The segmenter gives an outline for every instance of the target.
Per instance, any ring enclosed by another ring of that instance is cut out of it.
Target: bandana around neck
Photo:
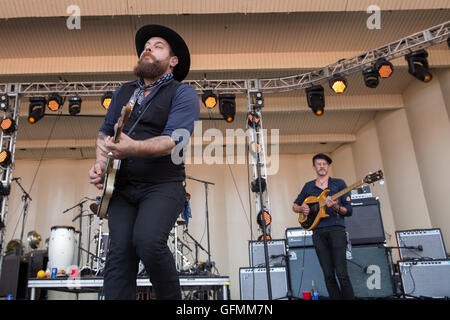
[[[154,82],[147,85],[145,85],[143,79],[141,78],[137,81],[139,88],[136,89],[135,94],[136,96],[137,94],[137,103],[141,105],[141,104],[144,99],[144,93],[147,89],[155,87],[172,79],[173,77],[173,73],[168,73]]]

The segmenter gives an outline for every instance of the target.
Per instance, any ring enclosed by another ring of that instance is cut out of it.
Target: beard
[[[145,53],[139,60],[133,71],[135,76],[141,78],[146,79],[150,79],[155,80],[159,78],[167,71],[168,65],[163,64],[163,62],[159,60],[156,60],[154,56],[149,53]],[[147,56],[151,56],[153,58],[153,62],[148,62],[143,59]]]

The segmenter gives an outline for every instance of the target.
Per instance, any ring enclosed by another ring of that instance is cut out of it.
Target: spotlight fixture
[[[270,213],[266,210],[261,210],[263,211],[260,211],[257,217],[257,223],[262,227],[260,228],[264,227],[263,222],[264,221],[266,227],[270,225],[271,223],[271,217]]]
[[[330,89],[331,88],[335,93],[340,94],[342,93],[346,90],[347,86],[347,79],[339,74],[338,74],[334,76],[329,80]]]
[[[230,123],[234,121],[234,119],[236,112],[235,94],[220,94],[219,97],[219,104],[220,112],[225,120],[226,122]]]
[[[9,96],[7,94],[3,94],[1,95],[0,96],[0,110],[7,111],[9,108]]]
[[[374,68],[375,70],[381,78],[389,78],[392,74],[394,70],[394,68],[392,64],[384,58],[379,58],[375,63]]]
[[[0,166],[5,167],[6,167],[10,165],[12,161],[12,157],[10,152],[6,150],[2,150],[0,153]]]
[[[321,85],[317,85],[306,89],[307,101],[309,107],[311,108],[315,115],[319,116],[323,115],[324,111],[325,104],[324,93],[324,89]]]
[[[44,97],[32,97],[28,100],[30,101],[29,110],[28,122],[32,124],[36,123],[37,122],[42,118],[43,118],[45,114],[45,110],[46,100]]]
[[[10,191],[11,191],[10,185],[5,184],[5,186],[1,181],[0,184],[0,195],[3,196],[8,196],[10,195]]]
[[[1,121],[0,126],[4,134],[10,134],[16,130],[16,124],[15,120],[11,117],[6,117],[8,118],[5,118]]]
[[[265,192],[267,187],[266,180],[263,178],[259,178],[259,176],[256,180],[251,182],[251,188],[252,192]],[[261,181],[261,189],[260,191],[259,185],[259,181]]]
[[[31,249],[37,249],[39,246],[41,242],[41,237],[35,230],[31,231],[27,234],[27,241]]]
[[[216,106],[217,102],[217,95],[216,95],[210,90],[206,90],[202,95],[202,101],[207,109],[212,109]]]
[[[247,119],[247,125],[252,128],[255,127],[255,128],[259,126],[260,124],[261,119],[259,115],[255,112],[252,112],[248,114]]]
[[[54,111],[54,112],[59,110],[62,106],[63,104],[63,100],[61,96],[57,93],[54,93],[49,96],[47,104],[49,110]]]
[[[271,234],[266,234],[266,240],[271,240],[272,239],[270,235]],[[263,235],[260,235],[258,239],[258,241],[263,241],[264,237]]]
[[[72,96],[74,97],[70,97],[69,102],[69,107],[68,107],[70,115],[75,115],[79,113],[80,113],[82,100],[79,96]]]
[[[254,93],[255,102],[254,100],[254,103],[256,108],[260,108],[264,107],[264,101],[262,92],[258,92],[260,91]]]
[[[429,70],[429,65],[427,59],[428,55],[427,51],[422,49],[404,56],[408,63],[408,72],[415,77],[420,80],[424,82],[428,82],[432,80],[432,75]]]
[[[374,70],[374,69],[370,67],[364,70],[363,69],[363,74],[365,85],[370,88],[375,88],[378,86],[379,82],[379,73]]]
[[[102,97],[101,100],[101,104],[105,110],[108,110],[111,102],[112,101],[113,93],[111,91],[107,91]],[[80,100],[80,108],[81,106],[81,98]],[[78,110],[77,114],[79,112]]]

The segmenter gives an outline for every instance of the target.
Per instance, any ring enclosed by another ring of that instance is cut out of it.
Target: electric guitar
[[[299,223],[303,229],[309,231],[314,229],[320,221],[320,220],[329,216],[326,212],[327,207],[325,201],[327,196],[330,191],[329,189],[325,189],[318,197],[314,196],[309,196],[304,200],[303,204],[307,204],[310,208],[310,211],[308,215],[299,214]],[[331,200],[335,200],[354,189],[359,187],[365,184],[370,184],[383,179],[384,177],[382,170],[376,171],[378,172],[368,174],[363,180],[359,181],[348,187],[331,196]]]
[[[105,169],[103,183],[103,191],[100,202],[98,206],[97,215],[100,218],[106,218],[108,206],[113,193],[115,184],[116,176],[120,168],[121,160],[108,158]],[[124,126],[129,117],[134,106],[134,101],[130,101],[127,105],[122,108],[121,115],[118,121],[118,125],[114,137],[114,143],[117,143],[122,132]]]

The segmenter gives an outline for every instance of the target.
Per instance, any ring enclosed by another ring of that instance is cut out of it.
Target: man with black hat
[[[200,110],[198,95],[193,87],[180,82],[187,76],[190,66],[190,55],[186,42],[174,31],[161,25],[145,25],[137,31],[135,39],[137,54],[139,59],[133,73],[139,79],[125,84],[115,91],[97,140],[95,163],[89,172],[90,182],[100,189],[103,189],[103,176],[107,159],[121,159],[121,165],[107,212],[110,241],[104,274],[104,291],[106,299],[136,299],[136,282],[139,260],[142,260],[158,299],[181,299],[181,292],[178,275],[173,257],[167,245],[168,236],[184,206],[185,200],[185,190],[183,184],[185,177],[184,164],[174,163],[171,158],[171,151],[181,140],[176,138],[179,134],[173,135],[177,130],[192,133],[194,126],[194,121],[198,119]],[[134,101],[135,105],[117,143],[114,142],[115,125],[120,116],[121,110],[129,101]]]
[[[310,207],[302,202],[309,196],[319,196],[325,189],[329,189],[330,191],[326,199],[326,213],[330,216],[321,220],[313,231],[312,240],[323,272],[326,286],[331,299],[354,299],[354,294],[347,270],[346,257],[347,237],[346,237],[344,217],[352,215],[352,209],[349,195],[345,194],[336,200],[332,200],[330,196],[346,188],[345,182],[341,179],[331,178],[328,173],[332,160],[330,157],[324,154],[318,154],[313,157],[313,168],[316,172],[317,178],[306,183],[295,201],[292,208],[294,212],[308,215],[310,211]],[[336,281],[336,275],[339,281],[340,288]]]

